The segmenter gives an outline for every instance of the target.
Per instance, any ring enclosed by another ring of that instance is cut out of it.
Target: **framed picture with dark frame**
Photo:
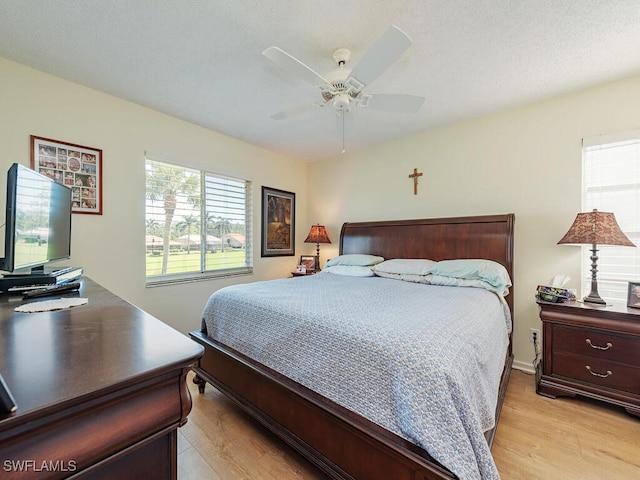
[[[640,283],[633,282],[629,282],[628,289],[628,293],[627,306],[633,308],[640,308]]]
[[[315,256],[305,255],[301,255],[300,258],[300,265],[304,265],[306,267],[306,271],[309,272],[315,272],[317,269],[317,257]]]
[[[262,210],[261,257],[282,256],[293,256],[295,253],[295,193],[262,186]]]
[[[77,213],[102,215],[102,171],[103,155],[101,149],[94,148],[56,140],[39,137],[31,135],[31,168],[36,171],[49,177],[55,181],[72,189],[72,212]]]

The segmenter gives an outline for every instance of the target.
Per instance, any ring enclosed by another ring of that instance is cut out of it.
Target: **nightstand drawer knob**
[[[588,337],[586,340],[586,343],[590,346],[595,349],[602,350],[607,350],[613,347],[612,343],[608,342],[607,341],[606,346],[604,346],[594,345]]]
[[[587,365],[586,368],[590,374],[597,377],[606,378],[612,375],[612,372],[608,370],[607,370],[606,374],[602,374],[597,372],[592,371],[590,366]]]

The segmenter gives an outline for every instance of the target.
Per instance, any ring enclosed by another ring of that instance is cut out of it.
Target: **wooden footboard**
[[[281,438],[331,477],[336,479],[403,480],[445,479],[456,478],[421,450],[415,446],[335,404],[329,403],[311,391],[265,368],[260,367],[243,356],[213,341],[198,330],[190,334],[193,339],[205,347],[205,354],[194,369],[197,375],[213,385],[253,417]]]
[[[202,393],[207,381],[231,399],[241,408],[290,445],[333,479],[403,480],[452,479],[456,477],[417,446],[273,371],[214,341],[200,331],[190,332],[191,338],[205,347],[205,353],[194,369],[196,376],[194,380]],[[496,415],[498,419],[511,369],[512,358],[509,354],[503,373]],[[492,444],[496,428],[486,433],[487,441]]]

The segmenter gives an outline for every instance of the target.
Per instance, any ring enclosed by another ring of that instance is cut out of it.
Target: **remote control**
[[[11,413],[17,411],[17,406],[15,401],[9,389],[1,374],[0,377],[0,412],[7,413]]]
[[[22,294],[25,299],[38,297],[52,295],[79,289],[82,284],[79,282],[72,282],[70,283],[66,283],[49,287],[45,287],[40,289],[35,289],[26,291]]]

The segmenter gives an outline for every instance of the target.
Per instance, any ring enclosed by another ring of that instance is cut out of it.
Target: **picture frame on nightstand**
[[[640,308],[640,283],[634,282],[629,282],[628,293],[627,306],[631,308]]]
[[[317,269],[317,262],[316,264],[317,257],[315,256],[305,255],[301,255],[300,260],[300,265],[304,265],[306,267],[306,271],[309,272],[315,272]]]

